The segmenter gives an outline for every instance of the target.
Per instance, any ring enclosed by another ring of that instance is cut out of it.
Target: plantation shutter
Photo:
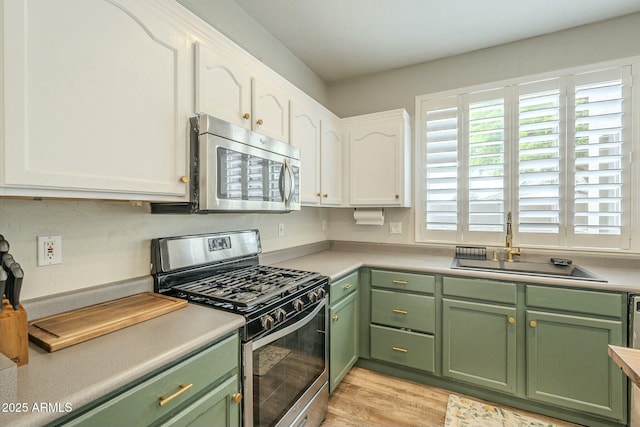
[[[422,144],[423,162],[423,196],[425,217],[423,223],[423,231],[429,236],[430,240],[453,241],[457,239],[459,219],[458,203],[459,199],[458,174],[459,166],[458,137],[460,130],[460,109],[458,105],[458,97],[451,97],[423,103],[423,120],[424,128]]]
[[[486,92],[473,93],[468,96],[466,122],[467,126],[464,157],[466,169],[466,199],[468,203],[462,208],[466,210],[463,234],[469,234],[468,240],[489,243],[500,242],[503,236],[505,217],[505,144],[507,133],[508,114],[505,104],[505,90],[500,89]]]
[[[518,86],[518,120],[517,159],[518,164],[517,185],[517,225],[515,229],[518,234],[518,242],[533,244],[543,242],[547,245],[552,244],[557,245],[561,242],[560,227],[564,225],[563,190],[563,169],[565,130],[565,98],[560,79],[522,85]]]
[[[597,72],[577,75],[574,78],[574,87],[572,103],[575,109],[574,113],[571,142],[573,154],[571,173],[573,215],[569,232],[572,245],[581,246],[629,248],[629,240],[626,231],[629,218],[625,216],[628,210],[629,188],[629,174],[623,164],[628,161],[630,141],[629,135],[630,121],[630,66]]]

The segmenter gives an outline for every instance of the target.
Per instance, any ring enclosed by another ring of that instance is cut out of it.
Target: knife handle
[[[11,266],[12,285],[9,291],[10,295],[8,295],[9,300],[15,311],[19,310],[19,303],[22,281],[23,281],[24,273],[20,265],[14,262]]]
[[[3,268],[0,268],[0,314],[2,311],[3,301],[2,301],[5,290],[6,283],[8,276],[6,272]]]

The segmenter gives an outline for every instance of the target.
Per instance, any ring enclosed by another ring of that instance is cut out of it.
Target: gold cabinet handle
[[[395,313],[400,314],[404,314],[404,315],[408,314],[408,311],[404,310],[396,309],[391,310]]]
[[[324,198],[328,198],[328,194],[323,194],[322,197]]]
[[[260,126],[264,124],[262,123],[264,123],[262,119],[258,119],[256,122],[256,124]]]
[[[242,394],[238,393],[234,393],[233,395],[232,393],[231,399],[234,403],[239,404],[242,400],[243,397]]]
[[[398,347],[392,347],[393,350],[398,352],[407,353],[408,351],[407,349]]]
[[[407,285],[408,283],[408,281],[404,280],[393,280],[392,283],[397,284],[403,285]]]
[[[179,179],[180,182],[183,183],[188,183],[189,181],[189,177],[187,176],[181,176]]]
[[[250,117],[251,117],[249,113],[246,113],[241,117],[246,120],[250,119]]]
[[[337,315],[333,316],[332,319],[333,321],[337,321],[339,320],[339,316]]]
[[[346,284],[342,286],[342,289],[348,290],[348,289],[352,288],[353,285],[351,284]]]
[[[397,194],[395,196],[396,201],[397,200],[401,197]]]
[[[159,404],[161,407],[164,406],[176,398],[190,389],[193,385],[193,383],[191,383],[187,385],[180,384],[179,386],[179,390],[167,397],[162,397],[162,395],[159,399]]]
[[[532,328],[535,328],[537,326],[537,322],[535,320],[531,320],[529,324]]]
[[[516,321],[515,317],[511,316],[509,316],[508,321],[509,324],[515,324],[516,322]]]
[[[316,194],[317,197],[321,197],[322,195],[323,194],[319,192],[317,193]]]

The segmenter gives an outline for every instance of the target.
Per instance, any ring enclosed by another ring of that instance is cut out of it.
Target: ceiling
[[[640,11],[640,0],[369,0],[235,0],[237,4],[256,20],[325,81],[332,82],[472,51],[625,15]]]

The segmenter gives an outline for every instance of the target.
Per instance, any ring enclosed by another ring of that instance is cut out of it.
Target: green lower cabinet
[[[126,387],[119,394],[85,413],[65,423],[64,426],[88,426],[92,427],[169,425],[176,426],[223,426],[236,427],[240,426],[240,405],[231,398],[240,396],[239,363],[240,340],[237,333],[228,337],[173,366],[167,367],[145,381],[130,388]]]
[[[433,335],[419,333],[376,325],[370,325],[371,339],[371,357],[375,359],[381,360],[429,372],[434,372],[435,366],[435,341]]]
[[[443,327],[442,372],[443,376],[491,389],[509,393],[516,393],[516,351],[517,347],[516,336],[516,308],[511,307],[443,298]]]
[[[579,316],[527,310],[527,395],[530,399],[622,421],[626,420],[626,383],[622,372],[609,358],[607,352],[608,344],[625,346],[622,321],[601,319]]]
[[[163,426],[180,427],[184,426],[195,427],[223,427],[240,426],[240,405],[232,401],[232,395],[238,390],[238,378],[234,376],[213,390],[209,392],[185,409],[161,424]]]
[[[329,373],[329,391],[332,392],[342,379],[355,363],[358,357],[357,352],[357,330],[358,326],[357,321],[357,301],[358,293],[354,292],[329,309],[330,319],[330,340],[329,344],[330,348]]]

